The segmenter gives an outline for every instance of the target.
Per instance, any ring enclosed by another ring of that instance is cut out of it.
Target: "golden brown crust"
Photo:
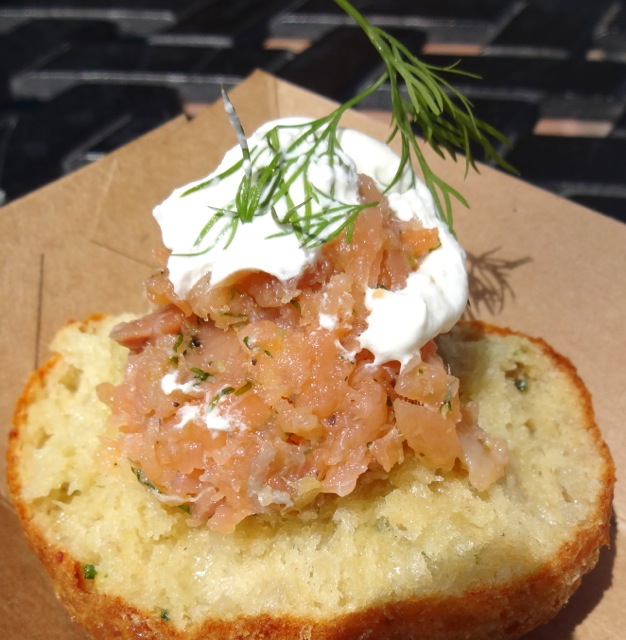
[[[603,461],[602,491],[586,523],[573,532],[570,538],[548,562],[538,567],[533,574],[498,587],[478,588],[459,596],[440,595],[391,603],[328,620],[307,619],[288,616],[243,616],[233,620],[208,619],[198,626],[183,632],[167,621],[157,619],[148,612],[138,610],[119,599],[102,594],[92,588],[92,582],[84,577],[82,564],[64,550],[49,543],[44,533],[34,524],[30,506],[21,497],[21,484],[17,468],[20,446],[20,432],[27,418],[27,409],[36,397],[59,360],[55,355],[32,375],[18,401],[9,438],[7,479],[17,512],[32,547],[43,563],[58,595],[74,620],[97,639],[119,638],[153,640],[260,639],[303,640],[336,640],[365,637],[384,640],[418,638],[441,640],[461,637],[475,639],[517,638],[554,616],[577,588],[583,575],[596,564],[601,547],[608,544],[615,469],[609,450],[595,421],[590,395],[571,362],[556,352],[544,341],[507,329],[476,322],[462,324],[464,339],[473,340],[486,333],[501,335],[519,335],[531,340],[569,377],[578,390],[585,416],[586,426]]]
[[[459,597],[439,597],[396,603],[363,611],[332,621],[318,621],[285,617],[275,618],[268,616],[244,617],[233,621],[207,620],[192,632],[180,633],[165,621],[157,621],[147,612],[142,612],[115,598],[110,598],[92,590],[82,571],[82,565],[62,550],[49,546],[39,531],[30,528],[28,532],[31,543],[43,562],[61,599],[74,619],[97,639],[122,638],[203,640],[209,638],[232,640],[246,637],[251,640],[275,638],[299,640],[303,638],[330,640],[359,637],[367,632],[371,638],[384,639],[428,638],[434,640],[464,637],[479,639],[517,638],[555,615],[576,589],[583,574],[595,565],[600,547],[607,542],[608,524],[598,523],[580,530],[574,540],[562,548],[551,564],[541,567],[532,576],[503,587],[476,590]]]
[[[21,482],[18,474],[17,463],[20,445],[20,430],[27,419],[28,407],[32,404],[38,393],[45,385],[46,380],[52,370],[60,360],[60,356],[55,353],[39,368],[30,375],[18,400],[14,411],[7,450],[7,485],[20,519],[24,524],[27,519],[30,520],[26,503],[19,498],[21,494]]]

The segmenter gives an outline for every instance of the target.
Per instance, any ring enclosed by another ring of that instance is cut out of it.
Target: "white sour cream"
[[[238,428],[244,429],[245,425],[241,420],[237,411],[232,408],[224,412],[220,405],[214,407],[204,404],[187,404],[183,403],[178,409],[176,413],[177,421],[172,427],[176,429],[182,429],[187,423],[194,422],[204,425],[210,432],[231,431]]]
[[[316,261],[318,251],[313,248],[302,248],[300,240],[292,233],[285,233],[285,227],[278,224],[274,216],[267,214],[254,217],[251,223],[239,224],[230,244],[226,246],[226,238],[217,238],[223,229],[225,219],[215,224],[199,244],[195,243],[213,213],[222,209],[231,209],[244,174],[243,168],[194,192],[183,195],[188,190],[219,175],[242,159],[242,150],[237,146],[227,152],[217,169],[207,177],[175,190],[169,198],[155,208],[154,215],[160,226],[165,246],[172,251],[168,264],[169,275],[177,295],[183,298],[202,277],[209,276],[211,286],[227,282],[233,275],[248,271],[263,271],[283,280],[297,277]],[[335,203],[358,204],[358,179],[354,163],[339,149],[332,167],[328,163],[327,144],[322,144],[316,154],[307,174],[308,180],[317,190],[320,200],[319,207],[329,207]],[[270,162],[274,155],[266,137],[267,132],[279,125],[279,142],[286,158],[300,162],[313,141],[309,138],[290,152],[286,150],[303,133],[298,125],[309,121],[301,118],[291,118],[267,123],[249,138],[249,149],[254,160],[252,168],[262,168]],[[289,190],[290,201],[297,206],[308,200],[304,180],[301,176],[295,179]],[[282,220],[290,207],[286,197],[275,206],[276,215]],[[334,198],[325,198],[322,194],[332,193]]]
[[[423,182],[407,171],[387,194],[388,203],[398,218],[406,221],[417,217],[425,228],[437,228],[441,245],[424,258],[419,269],[409,275],[405,288],[397,291],[370,288],[366,293],[366,305],[369,311],[367,329],[360,335],[360,345],[373,353],[377,364],[393,360],[405,364],[420,347],[441,333],[449,331],[462,315],[468,299],[468,284],[465,253],[445,222],[437,214],[432,195]],[[363,134],[352,130],[345,130],[340,138],[343,149],[354,160],[357,172],[371,176],[383,191],[392,180],[400,161],[399,157],[386,145]]]
[[[238,274],[248,271],[263,271],[283,280],[296,278],[317,260],[317,249],[303,247],[294,233],[283,234],[284,229],[271,214],[255,216],[251,223],[239,224],[230,244],[218,238],[223,220],[214,225],[200,242],[196,242],[212,213],[218,210],[231,207],[243,176],[243,169],[184,196],[187,190],[219,175],[242,158],[241,148],[235,147],[228,152],[219,166],[210,176],[178,189],[153,212],[161,228],[164,245],[173,251],[168,261],[169,274],[176,293],[183,298],[202,277],[209,277],[211,286],[227,282]],[[437,227],[441,245],[426,256],[419,269],[409,275],[405,288],[397,291],[371,289],[366,292],[366,304],[369,311],[368,326],[360,337],[360,345],[374,354],[376,364],[397,359],[404,365],[420,347],[440,333],[448,331],[461,316],[467,302],[468,288],[464,251],[436,212],[432,197],[426,186],[408,170],[387,194],[390,207],[401,220],[418,218],[426,228]],[[333,194],[333,198],[319,197],[318,208],[333,207],[333,203],[358,204],[359,172],[371,176],[382,191],[391,183],[400,161],[398,156],[386,145],[359,132],[344,129],[339,132],[340,147],[332,165],[328,162],[327,147],[323,144],[314,155],[307,176],[320,194]],[[311,138],[286,153],[302,131],[297,125],[310,122],[306,119],[290,118],[267,123],[248,139],[254,167],[261,167],[269,162],[274,153],[269,146],[267,132],[279,125],[279,145],[289,158],[301,158],[311,145]],[[296,178],[288,191],[292,203],[298,205],[307,199],[303,178]],[[278,219],[283,218],[289,207],[286,197],[275,206]],[[333,324],[330,318],[321,317],[321,326]]]
[[[178,371],[175,371],[167,374],[161,379],[161,388],[164,394],[169,395],[178,390],[186,394],[193,394],[197,383],[197,381],[190,381],[186,383],[179,383],[178,376]]]

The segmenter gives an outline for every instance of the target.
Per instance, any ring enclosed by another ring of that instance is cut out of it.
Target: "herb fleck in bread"
[[[350,496],[325,500],[297,516],[248,518],[230,535],[186,525],[184,510],[164,505],[140,483],[127,462],[118,459],[106,448],[108,408],[98,400],[97,387],[101,382],[122,380],[126,351],[107,337],[120,318],[96,317],[63,328],[52,345],[56,355],[32,377],[19,401],[10,438],[8,479],[14,502],[31,544],[45,564],[56,590],[74,618],[97,638],[272,639],[423,638],[516,638],[553,616],[576,589],[583,574],[595,565],[601,546],[607,543],[614,477],[613,461],[594,421],[590,398],[570,363],[540,341],[479,324],[462,324],[438,340],[440,350],[461,382],[462,395],[479,402],[482,428],[507,440],[511,457],[505,477],[481,494],[471,487],[465,471],[457,469],[441,477],[409,458],[387,476],[370,471]]]

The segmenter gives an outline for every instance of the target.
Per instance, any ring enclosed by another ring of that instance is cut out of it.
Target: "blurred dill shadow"
[[[508,298],[514,298],[515,294],[510,282],[510,278],[512,271],[530,262],[531,257],[524,257],[516,259],[508,259],[497,255],[501,248],[497,247],[478,255],[467,252],[467,262],[469,286],[469,302],[465,314],[468,319],[476,319],[483,308],[492,315],[496,315],[501,312]]]

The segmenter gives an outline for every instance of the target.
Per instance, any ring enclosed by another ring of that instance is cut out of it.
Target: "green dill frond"
[[[432,171],[415,136],[416,129],[425,142],[442,158],[446,153],[455,161],[457,152],[465,154],[466,170],[477,168],[472,149],[472,142],[480,144],[486,160],[492,160],[508,171],[515,172],[514,168],[502,158],[493,145],[492,139],[507,144],[507,138],[493,127],[474,116],[471,102],[445,78],[445,74],[472,76],[453,65],[445,68],[429,65],[421,61],[398,40],[383,30],[373,25],[346,0],[334,0],[337,5],[358,24],[379,53],[385,66],[385,71],[374,85],[389,83],[391,100],[391,132],[388,142],[399,135],[401,140],[401,162],[394,180],[398,180],[407,165],[413,166],[413,156],[417,162],[425,183],[431,193],[440,215],[453,231],[452,198],[468,207],[467,201],[459,192]],[[353,102],[358,103],[366,93],[354,97]]]
[[[439,215],[453,232],[453,201],[469,206],[462,194],[434,172],[429,165],[416,134],[440,156],[456,160],[458,152],[465,154],[466,172],[477,169],[472,149],[474,144],[481,145],[485,158],[512,172],[516,172],[500,155],[493,142],[507,143],[506,137],[489,125],[474,116],[471,102],[454,88],[448,77],[456,75],[472,76],[455,66],[438,67],[422,62],[404,45],[384,30],[371,24],[348,0],[333,0],[361,28],[381,57],[385,70],[371,85],[323,117],[298,125],[280,124],[265,134],[265,141],[272,154],[270,160],[261,166],[261,149],[250,148],[237,114],[224,88],[222,92],[225,108],[243,156],[219,174],[190,187],[181,195],[185,196],[215,184],[241,170],[243,174],[233,202],[223,209],[214,209],[193,245],[198,248],[210,232],[216,233],[209,246],[195,252],[180,255],[194,256],[204,254],[223,241],[226,247],[231,243],[240,224],[250,222],[257,216],[270,214],[284,231],[269,237],[295,234],[302,247],[312,248],[329,241],[344,232],[349,243],[355,219],[364,208],[378,203],[356,205],[334,201],[331,207],[320,203],[334,200],[334,194],[320,194],[308,180],[307,173],[312,161],[324,147],[330,164],[342,162],[337,128],[343,115],[387,83],[390,88],[391,128],[388,143],[398,136],[401,144],[400,163],[389,188],[398,182],[408,167],[421,175],[434,200]],[[295,127],[301,131],[286,149],[281,149],[279,135],[281,129]],[[299,178],[303,180],[305,196],[301,202],[294,202],[289,190]],[[287,211],[280,218],[275,209],[280,201],[287,203]]]

